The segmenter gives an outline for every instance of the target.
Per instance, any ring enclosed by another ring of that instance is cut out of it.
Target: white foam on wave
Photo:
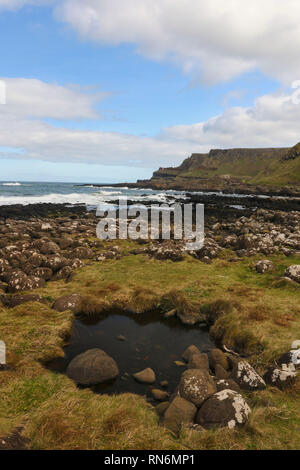
[[[51,193],[53,194],[34,196],[0,196],[0,205],[12,205],[16,204],[25,205],[42,203],[65,204],[81,204],[92,205],[94,206],[104,201],[104,197],[96,193],[84,193],[80,194],[76,193],[66,194]]]
[[[17,182],[10,182],[6,183],[1,183],[2,186],[22,186],[22,184]]]

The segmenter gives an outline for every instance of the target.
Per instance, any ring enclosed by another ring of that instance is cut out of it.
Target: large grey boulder
[[[197,369],[188,369],[182,374],[179,386],[179,395],[199,407],[209,396],[216,392],[216,386],[212,378],[205,370]]]
[[[212,395],[202,406],[196,416],[196,422],[205,428],[223,427],[227,427],[231,429],[235,428],[244,424],[247,420],[251,411],[243,397],[238,393],[232,390],[226,389]]]
[[[161,424],[177,435],[179,435],[182,425],[185,424],[193,423],[197,410],[196,406],[192,403],[179,396],[176,396],[166,410],[161,421]]]
[[[103,350],[95,348],[96,349],[91,349],[75,357],[70,363],[66,372],[68,376],[78,384],[87,385],[99,384],[113,379],[117,377],[119,373],[118,367],[114,359],[107,355]]]

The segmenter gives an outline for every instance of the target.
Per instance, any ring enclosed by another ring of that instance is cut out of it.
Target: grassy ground
[[[262,373],[272,360],[289,349],[293,340],[300,338],[299,286],[282,283],[279,279],[288,265],[299,263],[299,259],[276,256],[269,257],[277,267],[274,272],[263,275],[256,274],[254,267],[257,258],[249,258],[241,262],[229,262],[230,253],[208,265],[189,257],[178,263],[154,260],[142,255],[130,255],[129,251],[135,246],[134,242],[118,242],[126,256],[118,260],[108,260],[101,263],[91,262],[77,272],[73,280],[68,283],[62,281],[50,283],[38,291],[46,298],[47,304],[27,303],[9,310],[0,307],[0,335],[7,345],[9,363],[13,366],[13,370],[0,373],[0,436],[5,436],[18,426],[23,427],[22,435],[30,439],[30,447],[36,449],[271,449],[300,449],[300,380],[288,393],[271,388],[247,396],[252,412],[249,423],[241,431],[227,430],[197,432],[183,429],[179,439],[175,439],[168,431],[158,425],[158,418],[153,408],[143,398],[128,394],[116,396],[96,395],[88,390],[80,390],[65,376],[50,372],[43,365],[46,361],[63,354],[63,342],[71,329],[73,316],[70,312],[59,313],[51,309],[52,302],[61,295],[78,291],[84,295],[83,309],[87,315],[101,315],[102,310],[113,307],[130,309],[141,313],[156,306],[164,311],[174,307],[188,313],[206,312],[225,300],[226,314],[220,317],[212,329],[213,335],[230,347],[236,348],[249,356],[249,361]]]

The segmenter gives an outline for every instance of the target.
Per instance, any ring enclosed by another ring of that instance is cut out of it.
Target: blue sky
[[[150,177],[153,170],[160,166],[176,165],[193,152],[205,152],[214,147],[292,145],[297,142],[299,110],[291,105],[290,84],[299,77],[292,53],[290,58],[282,53],[284,74],[278,65],[278,46],[272,49],[272,34],[276,35],[276,28],[269,24],[268,11],[261,32],[251,29],[245,38],[241,37],[241,49],[237,50],[237,35],[241,33],[234,23],[228,26],[232,32],[232,42],[224,45],[228,35],[223,39],[215,19],[211,29],[215,28],[215,37],[208,31],[197,38],[197,21],[201,31],[203,18],[209,12],[204,9],[194,25],[196,33],[191,34],[188,25],[197,2],[174,0],[173,5],[178,7],[176,29],[174,33],[174,21],[169,25],[170,1],[161,0],[158,4],[161,11],[153,13],[148,0],[140,0],[139,7],[144,3],[145,10],[138,11],[135,0],[123,3],[118,0],[62,0],[59,4],[55,1],[22,1],[23,7],[14,0],[0,0],[0,36],[1,78],[6,84],[6,105],[0,105],[0,148],[1,180],[96,181],[102,182],[129,181]],[[256,49],[259,33],[268,36],[268,48]],[[189,17],[180,19],[180,10],[184,2]],[[153,20],[148,24],[144,13],[153,14]],[[291,24],[290,13],[282,25]],[[93,23],[88,17],[93,8]],[[57,97],[57,105],[53,106],[53,96]],[[234,6],[230,1],[228,14]],[[120,19],[116,18],[115,11],[120,12]],[[271,9],[274,2],[268,0]],[[295,21],[296,29],[300,21]]]

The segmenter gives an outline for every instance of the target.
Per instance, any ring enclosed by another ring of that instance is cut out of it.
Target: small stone
[[[190,345],[184,352],[182,355],[182,357],[187,363],[192,355],[193,354],[201,354],[199,349],[194,345]]]
[[[176,366],[183,367],[186,365],[184,362],[176,360],[175,362],[174,360],[174,363]]]
[[[126,337],[122,335],[118,335],[116,338],[117,340],[122,341],[126,341]]]
[[[150,368],[147,368],[143,370],[134,374],[133,373],[133,377],[139,382],[142,383],[151,384],[155,382],[156,378],[154,371]]]
[[[151,392],[155,400],[159,401],[163,401],[167,399],[169,396],[168,392],[162,390],[156,389],[152,389]]]

